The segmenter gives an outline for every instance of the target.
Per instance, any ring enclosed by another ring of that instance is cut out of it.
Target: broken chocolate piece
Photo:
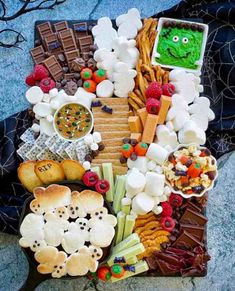
[[[86,67],[86,64],[84,59],[80,57],[79,57],[75,59],[71,62],[71,69],[75,72],[79,72],[84,68]]]
[[[185,230],[197,238],[198,240],[203,241],[204,237],[204,233],[205,229],[204,226],[193,225],[189,224],[182,224],[184,223],[180,224],[180,229],[181,231]]]
[[[192,249],[198,245],[203,247],[204,245],[196,238],[188,232],[184,230],[182,233],[172,245],[174,247],[182,248],[187,249]]]
[[[194,211],[194,210],[187,208],[186,210],[179,221],[181,223],[186,223],[194,225],[200,225],[202,226],[206,224],[208,220],[205,216],[199,213]]]

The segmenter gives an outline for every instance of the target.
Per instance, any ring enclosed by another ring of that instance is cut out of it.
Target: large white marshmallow
[[[92,107],[91,106],[92,101],[96,98],[96,95],[92,93],[88,92],[81,87],[79,87],[76,92],[75,95],[77,102],[78,102],[83,105],[87,107],[88,108]]]
[[[133,212],[137,214],[138,215],[143,215],[149,212],[153,209],[154,205],[154,199],[150,196],[143,192],[141,192],[136,195],[132,201],[132,208]]]
[[[179,131],[178,136],[179,142],[183,144],[188,144],[193,143],[198,145],[202,145],[205,144],[206,140],[206,135],[204,131],[204,130],[197,126],[197,125],[194,121],[190,120],[187,122],[186,122],[182,129]]]
[[[33,108],[33,112],[39,116],[43,117],[47,117],[47,116],[52,114],[53,112],[52,108],[51,108],[50,104],[42,102],[38,102]]]
[[[137,168],[139,171],[145,174],[146,173],[148,169],[147,168],[147,163],[148,161],[146,157],[139,156],[135,161],[133,161],[129,158],[128,157],[127,165],[129,169]]]
[[[105,98],[105,97],[109,98],[107,97],[111,97],[113,96],[114,88],[114,84],[109,80],[104,80],[98,84],[96,88],[96,95],[99,97]]]
[[[129,195],[133,197],[134,196],[138,193],[140,193],[144,189],[146,182],[145,174],[144,176],[138,169],[134,168],[133,168],[131,172],[127,175],[126,184],[126,191]]]
[[[153,143],[151,143],[147,151],[146,156],[150,159],[155,161],[160,165],[162,165],[166,159],[168,155],[168,151],[161,146],[157,144]]]
[[[145,191],[148,195],[153,196],[159,196],[163,195],[164,191],[165,175],[160,174],[153,172],[147,172],[146,175],[146,182]]]
[[[32,104],[36,104],[41,101],[42,101],[42,100],[44,96],[44,94],[40,87],[36,86],[32,86],[34,87],[30,87],[26,92],[26,99]]]

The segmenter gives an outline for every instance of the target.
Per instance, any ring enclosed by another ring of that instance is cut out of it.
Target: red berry
[[[41,80],[39,85],[41,89],[44,93],[48,93],[51,89],[55,88],[56,84],[50,77],[46,78],[45,78]]]
[[[165,201],[167,202],[163,202],[162,201],[161,206],[163,209],[162,213],[161,211],[161,216],[164,217],[171,216],[173,212],[172,208],[169,202]]]
[[[161,86],[158,82],[154,81],[155,82],[151,82],[145,92],[146,96],[146,98],[153,98],[158,99],[160,98],[162,94],[162,90]]]
[[[160,108],[160,104],[159,100],[152,98],[148,98],[146,102],[146,109],[148,113],[153,114],[158,114]]]
[[[96,191],[101,194],[105,194],[110,188],[110,185],[108,181],[106,180],[99,180],[95,185]]]
[[[172,206],[176,207],[180,207],[182,205],[183,201],[183,197],[177,194],[171,193],[170,197],[169,198],[169,202]]]
[[[174,219],[173,219],[170,217],[163,217],[161,220],[161,225],[164,231],[165,230],[171,232],[174,228],[175,227],[175,223]]]
[[[25,82],[28,86],[34,86],[36,83],[36,79],[35,81],[34,76],[35,75],[31,74],[26,77]]]
[[[43,79],[48,77],[49,75],[49,73],[47,69],[42,65],[36,65],[34,68],[34,73],[33,71],[34,77],[34,79],[37,80],[41,81]]]
[[[106,281],[110,280],[110,279],[112,275],[110,271],[110,268],[106,266],[102,266],[104,267],[100,267],[97,272],[98,278],[101,280]]]
[[[89,187],[95,186],[95,185],[98,181],[99,177],[98,176],[95,172],[90,171],[86,172],[83,176],[83,179],[82,179],[85,185]]]
[[[163,84],[162,87],[162,91],[163,93],[161,94],[168,96],[170,96],[170,98],[173,94],[175,90],[175,86],[174,85],[170,83],[165,83],[167,84]]]

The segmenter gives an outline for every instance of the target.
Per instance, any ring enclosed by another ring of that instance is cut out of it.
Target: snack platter
[[[76,276],[84,276],[114,283],[132,276],[205,276],[207,272],[207,263],[210,258],[207,251],[206,223],[206,206],[208,195],[218,175],[216,160],[205,146],[208,123],[215,118],[208,99],[202,95],[203,87],[200,82],[201,69],[208,29],[207,25],[188,21],[164,18],[156,19],[150,18],[142,20],[137,9],[133,9],[111,21],[107,16],[95,21],[38,21],[35,25],[35,47],[30,52],[35,67],[25,81],[29,88],[26,93],[26,98],[32,105],[33,125],[21,136],[22,142],[17,152],[23,160],[18,169],[19,180],[32,195],[25,207],[20,224],[20,245],[25,251],[31,267],[29,277],[38,277],[38,283],[49,278],[72,278]]]

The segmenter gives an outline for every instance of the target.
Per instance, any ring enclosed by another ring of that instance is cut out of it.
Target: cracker
[[[64,160],[61,162],[61,166],[64,172],[65,176],[67,180],[81,180],[85,172],[85,170],[81,164],[77,161],[73,160]]]
[[[43,183],[35,173],[34,170],[35,164],[36,166],[36,161],[26,161],[28,162],[21,163],[17,170],[19,180],[28,191],[32,193],[34,188],[38,187],[43,186]]]
[[[107,119],[106,124],[98,124],[100,125],[96,124],[94,126],[94,130],[103,133],[101,132],[110,131],[128,131],[129,129],[128,123],[120,124],[110,124],[108,120]]]
[[[64,180],[65,179],[65,175],[63,169],[60,164],[60,163],[57,162],[52,160],[43,160],[37,162],[34,168],[35,173],[44,184],[50,184],[55,182]]]

